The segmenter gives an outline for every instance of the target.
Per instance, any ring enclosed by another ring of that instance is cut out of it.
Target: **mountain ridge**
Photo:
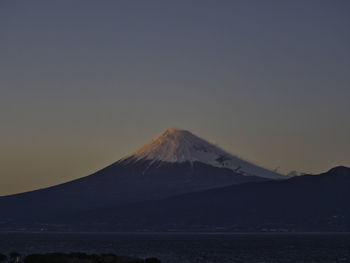
[[[348,190],[350,186],[350,168],[344,167],[335,167],[324,173],[317,175],[305,175],[280,181],[253,182],[189,193],[160,200],[149,201],[91,212],[77,217],[78,222],[82,217],[86,219],[83,227],[92,227],[96,221],[109,228],[119,232],[123,229],[135,231],[177,231],[215,231],[219,229],[222,231],[350,231],[350,194]]]

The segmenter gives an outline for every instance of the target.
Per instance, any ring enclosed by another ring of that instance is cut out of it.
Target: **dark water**
[[[0,253],[7,253],[14,250],[24,254],[38,252],[75,252],[100,253],[111,252],[121,255],[135,256],[140,257],[155,256],[159,258],[165,263],[206,263],[213,262],[223,263],[227,262],[262,263],[290,262],[297,263],[309,263],[350,262],[350,234],[56,234],[38,234],[0,233]]]

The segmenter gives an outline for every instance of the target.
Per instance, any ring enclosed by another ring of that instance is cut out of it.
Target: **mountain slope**
[[[89,176],[63,184],[35,191],[0,198],[0,221],[7,222],[31,220],[35,221],[59,215],[88,210],[106,206],[126,204],[139,201],[158,199],[180,194],[247,182],[267,180],[261,177],[251,175],[251,167],[264,174],[268,173],[273,177],[284,178],[277,174],[242,161],[242,168],[237,170],[239,163],[234,166],[226,166],[224,161],[221,165],[213,165],[207,160],[216,161],[212,158],[222,157],[225,152],[188,132],[179,130],[169,129],[155,139],[146,147]],[[202,155],[207,157],[199,159]]]
[[[162,200],[150,201],[132,205],[101,209],[67,219],[66,223],[75,229],[74,221],[79,220],[81,229],[92,229],[99,230],[108,229],[118,231],[136,230],[165,231],[170,229],[180,231],[258,231],[275,229],[293,231],[350,231],[350,169],[345,167],[337,167],[323,174],[317,175],[306,175],[293,178],[283,181],[270,181],[237,185],[200,192],[187,194]]]

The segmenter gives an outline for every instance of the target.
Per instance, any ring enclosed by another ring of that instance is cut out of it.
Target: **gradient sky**
[[[279,168],[280,172],[286,173],[292,170],[317,173],[338,165],[350,165],[350,0],[311,1],[263,1],[177,0],[93,1],[83,0],[31,1],[1,0],[0,8],[0,195],[40,188],[87,175],[121,158],[169,127],[177,127],[189,130],[232,153],[270,169]]]

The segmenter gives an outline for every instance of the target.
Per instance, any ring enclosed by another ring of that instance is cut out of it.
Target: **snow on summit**
[[[220,149],[187,131],[171,128],[156,137],[150,142],[129,156],[138,159],[138,160],[143,159],[168,162],[184,162],[188,161],[190,162],[199,161],[207,163],[218,157],[218,155],[225,155],[226,153]]]
[[[159,161],[169,163],[200,162],[217,167],[227,168],[244,175],[253,175],[268,178],[278,179],[284,177],[276,173],[260,167],[239,158],[228,153],[216,146],[194,135],[189,131],[172,128],[170,128],[159,135],[143,146],[135,152],[122,159],[126,159],[136,161],[147,160],[153,162]]]

